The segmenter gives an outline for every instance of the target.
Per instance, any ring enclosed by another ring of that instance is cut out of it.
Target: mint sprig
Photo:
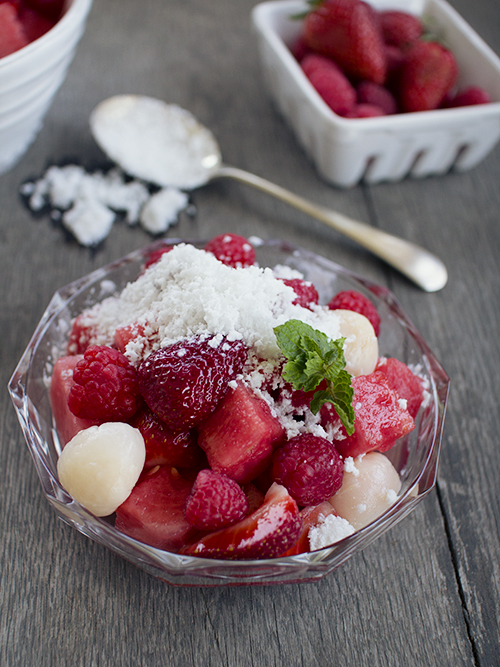
[[[278,345],[287,359],[282,372],[283,378],[292,385],[295,390],[314,391],[325,379],[327,388],[315,391],[310,406],[311,411],[316,414],[325,402],[332,403],[349,436],[354,432],[354,411],[352,404],[354,393],[351,383],[351,376],[345,369],[345,358],[343,348],[345,338],[331,340],[322,332],[299,320],[291,320],[274,328]]]

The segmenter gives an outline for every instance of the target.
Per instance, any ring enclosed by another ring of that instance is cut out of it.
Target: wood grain
[[[43,495],[7,392],[0,392],[0,665],[8,667],[188,666],[219,667],[444,666],[494,667],[500,665],[500,493],[498,382],[500,281],[500,151],[498,147],[471,172],[342,190],[325,184],[318,176],[264,90],[249,18],[252,0],[174,0],[137,3],[132,0],[96,0],[78,54],[33,146],[17,166],[0,178],[0,374],[4,389],[55,289],[151,241],[146,233],[118,222],[107,240],[95,252],[81,248],[44,214],[35,219],[20,200],[19,187],[27,179],[41,175],[48,165],[74,159],[90,168],[104,162],[88,131],[88,114],[100,100],[115,93],[138,92],[160,97],[189,109],[215,132],[227,162],[266,177],[311,199],[430,248],[447,263],[451,280],[442,292],[427,295],[348,240],[277,201],[238,184],[219,182],[193,193],[197,216],[182,215],[169,236],[204,239],[227,230],[269,238],[284,238],[323,255],[390,287],[445,367],[452,383],[437,487],[410,517],[323,580],[312,584],[220,589],[188,589],[168,587],[58,521]],[[497,0],[451,1],[496,52],[500,54],[500,6]]]

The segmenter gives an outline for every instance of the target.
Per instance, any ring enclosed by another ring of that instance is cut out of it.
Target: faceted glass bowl
[[[167,552],[141,543],[115,530],[111,518],[97,518],[72,499],[60,484],[57,473],[57,462],[61,449],[53,421],[49,397],[50,378],[54,361],[65,352],[72,319],[84,309],[112,294],[117,294],[140,274],[145,258],[163,242],[155,243],[64,287],[55,293],[9,383],[9,390],[45,496],[61,519],[82,533],[162,580],[176,585],[207,586],[265,584],[316,580],[323,577],[370,543],[407,515],[435,485],[441,440],[449,387],[449,378],[429,348],[390,292],[317,255],[280,241],[265,241],[255,247],[259,266],[287,265],[300,271],[317,287],[321,303],[327,303],[337,291],[353,288],[367,295],[377,306],[381,319],[379,342],[381,356],[391,356],[417,367],[426,380],[428,395],[417,417],[415,430],[397,443],[387,454],[401,476],[402,487],[396,502],[382,515],[361,530],[327,548],[294,556],[263,560],[241,561],[210,560]],[[204,242],[190,242],[203,248]]]

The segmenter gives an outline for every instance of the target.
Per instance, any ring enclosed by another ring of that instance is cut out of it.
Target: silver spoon
[[[255,187],[295,207],[355,241],[398,270],[428,293],[442,289],[448,280],[447,271],[441,260],[421,247],[322,206],[317,205],[285,189],[251,173],[223,164],[219,146],[213,134],[185,109],[153,98],[137,95],[118,95],[105,100],[94,109],[90,118],[90,125],[93,136],[105,153],[127,173],[163,187],[175,187],[185,190],[197,188],[217,178],[232,178]]]

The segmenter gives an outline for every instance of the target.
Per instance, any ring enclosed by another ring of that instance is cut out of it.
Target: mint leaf
[[[326,402],[332,403],[348,434],[354,433],[354,411],[352,404],[354,394],[349,373],[345,369],[345,358],[343,350],[345,338],[340,338],[334,341],[330,339],[322,332],[299,320],[290,320],[284,324],[274,328],[277,343],[287,360],[282,373],[284,379],[291,384],[295,390],[313,391],[325,380],[327,388],[316,391],[310,405],[311,410],[315,415]]]

